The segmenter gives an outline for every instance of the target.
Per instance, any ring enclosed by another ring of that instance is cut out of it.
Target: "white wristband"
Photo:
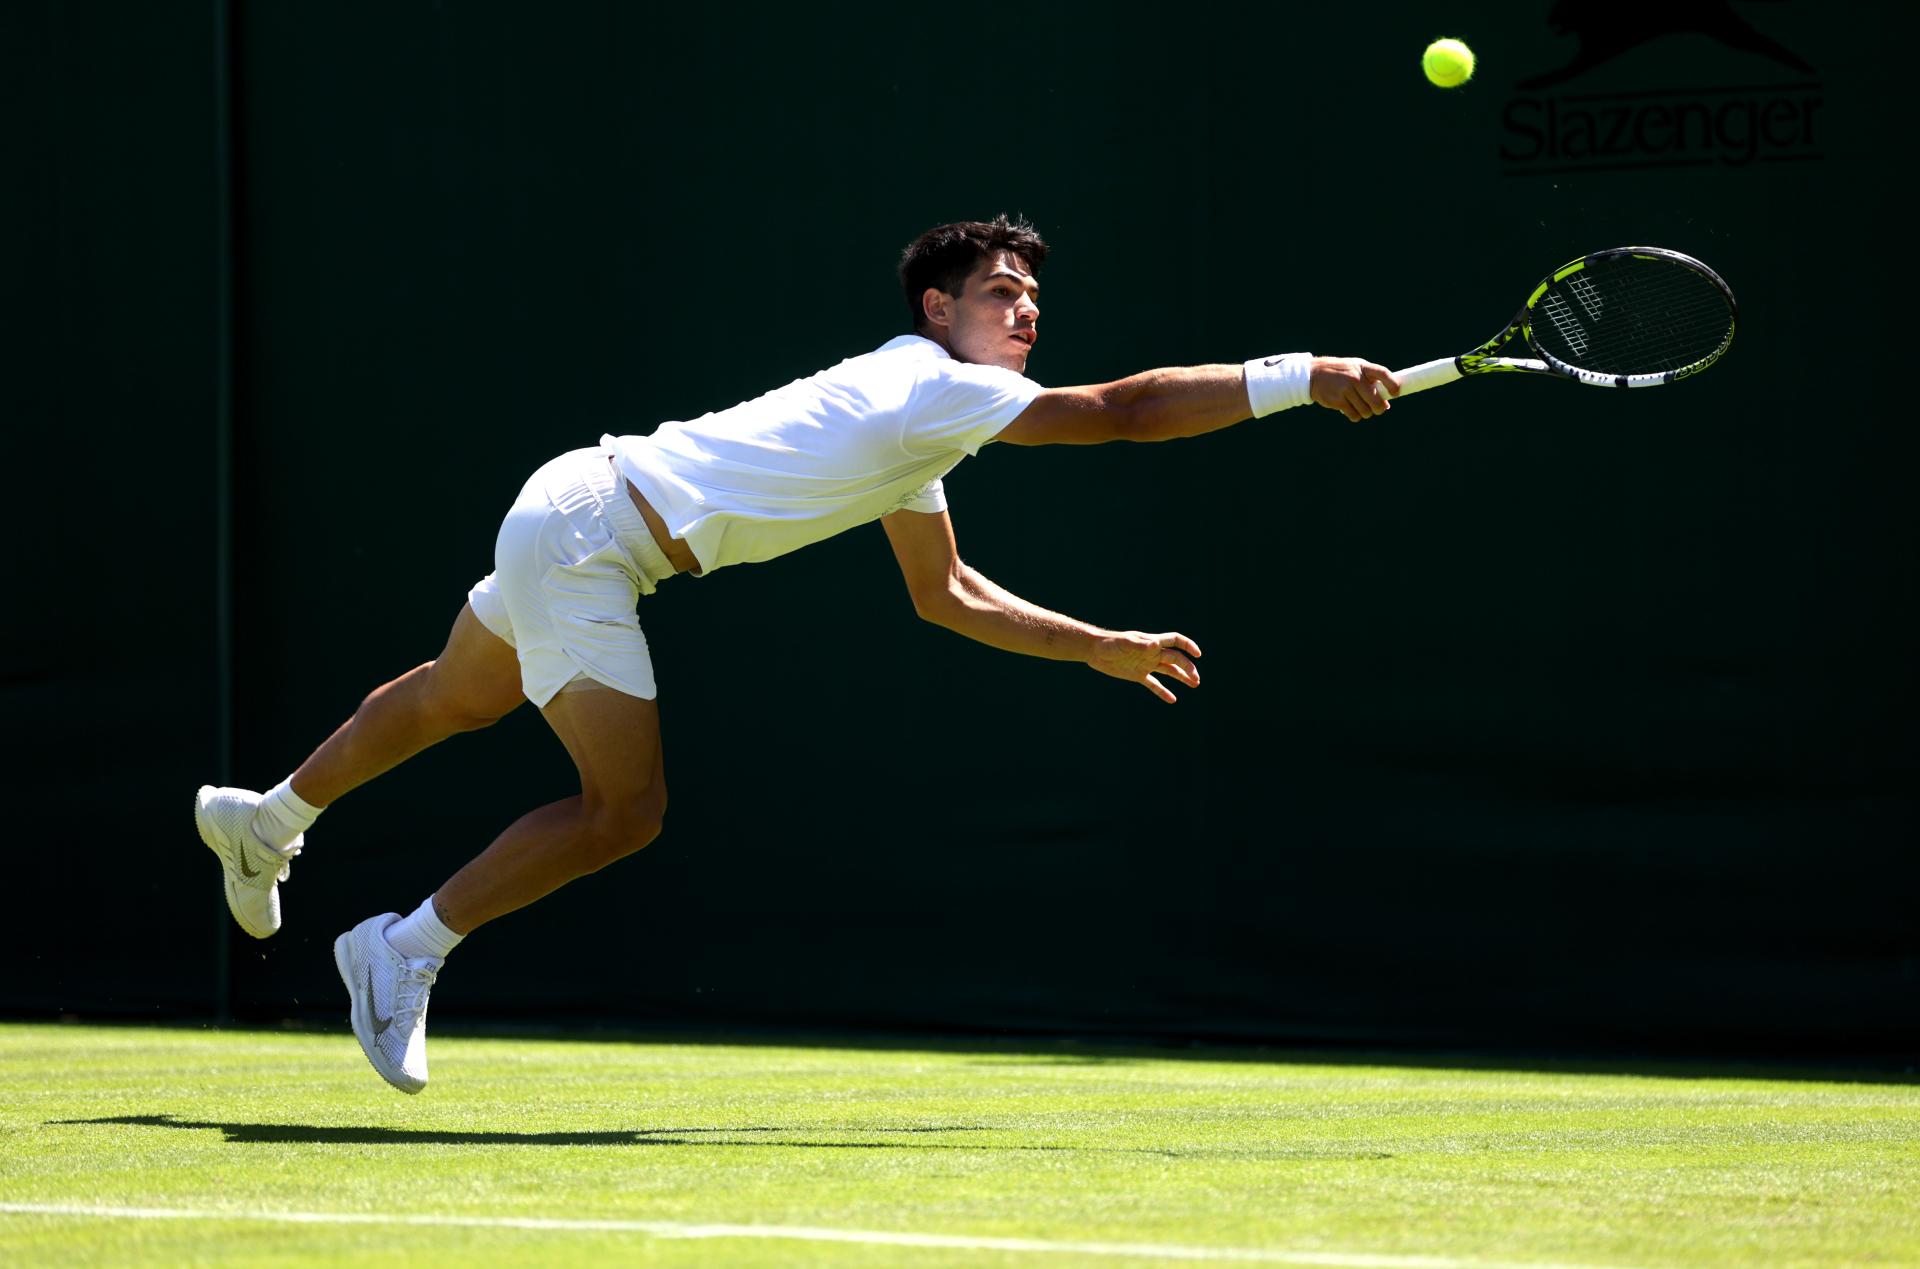
[[[1310,401],[1312,353],[1293,353],[1250,360],[1244,363],[1246,385],[1253,417],[1258,418],[1282,410],[1306,404]]]

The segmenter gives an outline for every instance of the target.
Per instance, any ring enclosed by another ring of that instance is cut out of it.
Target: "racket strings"
[[[1671,261],[1633,258],[1596,263],[1553,286],[1536,302],[1535,309],[1545,320],[1534,323],[1534,335],[1547,353],[1569,365],[1604,375],[1647,375],[1687,369],[1715,358],[1730,339],[1734,320],[1726,296],[1710,279]]]

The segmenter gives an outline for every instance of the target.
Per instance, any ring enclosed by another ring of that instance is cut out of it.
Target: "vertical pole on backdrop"
[[[233,561],[233,505],[234,289],[233,158],[231,0],[213,0],[213,61],[215,193],[215,401],[214,441],[215,501],[215,642],[217,778],[223,785],[234,782]],[[223,1025],[231,1019],[230,928],[223,904],[213,910],[217,918],[213,994],[214,1018]]]

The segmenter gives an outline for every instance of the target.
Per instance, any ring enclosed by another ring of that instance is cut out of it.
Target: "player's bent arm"
[[[949,516],[945,512],[925,513],[902,510],[881,518],[917,613],[925,620],[1002,650],[1062,661],[1078,661],[1111,676],[1140,684],[1170,704],[1176,697],[1156,675],[1164,673],[1190,688],[1199,685],[1199,675],[1189,658],[1200,655],[1199,647],[1184,635],[1108,630],[1044,608],[1006,590],[960,560]]]
[[[1112,633],[1029,603],[988,581],[960,559],[949,514],[900,510],[881,519],[916,610],[920,618],[1004,650],[1056,660],[1089,661],[1098,638]]]
[[[1044,390],[995,439],[1018,445],[1096,444],[1119,440],[1153,442],[1200,435],[1230,426],[1255,415],[1244,365],[1213,365],[1156,369],[1105,384]],[[1398,392],[1398,385],[1384,366],[1354,358],[1311,357],[1307,398],[1357,421],[1384,413],[1390,406],[1372,386],[1379,383],[1388,397]]]

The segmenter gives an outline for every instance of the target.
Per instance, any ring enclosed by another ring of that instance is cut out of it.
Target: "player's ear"
[[[951,322],[954,297],[935,287],[929,287],[922,294],[922,311],[926,322],[930,327],[947,328]]]

